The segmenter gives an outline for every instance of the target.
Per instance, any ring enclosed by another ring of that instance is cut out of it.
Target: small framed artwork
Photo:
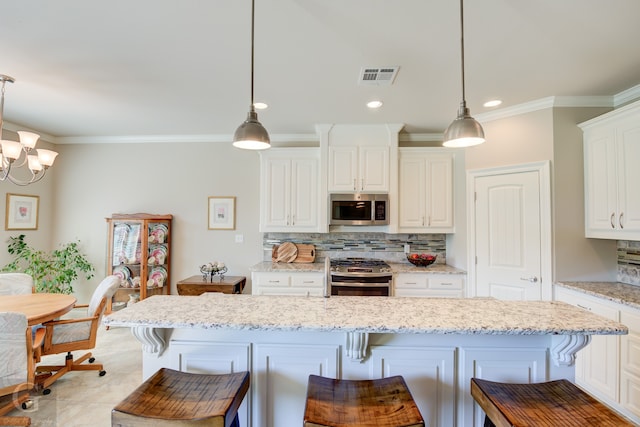
[[[6,198],[5,230],[37,230],[38,224],[39,196],[7,193]]]
[[[235,197],[222,197],[212,196],[208,198],[208,229],[213,230],[222,229],[235,230]]]

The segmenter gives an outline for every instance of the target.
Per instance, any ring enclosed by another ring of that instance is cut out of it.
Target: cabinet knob
[[[357,189],[356,177],[355,179],[354,177],[353,184],[353,190],[356,191]]]
[[[624,213],[622,211],[619,216],[619,225],[621,229],[624,229],[623,220]]]
[[[614,229],[615,229],[615,222],[614,224],[615,217],[615,213],[614,211],[611,215],[610,220],[611,228]]]

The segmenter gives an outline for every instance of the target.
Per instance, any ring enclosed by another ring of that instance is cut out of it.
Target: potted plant
[[[34,249],[25,242],[25,235],[20,235],[16,237],[10,237],[7,250],[10,254],[14,256],[14,260],[1,269],[5,272],[21,272],[31,275],[37,292],[60,293],[69,294],[73,293],[72,282],[78,278],[81,272],[87,280],[93,277],[95,269],[80,250],[78,241],[67,243],[50,252]]]

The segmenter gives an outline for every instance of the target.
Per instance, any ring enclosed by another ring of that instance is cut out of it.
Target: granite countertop
[[[555,285],[578,291],[597,297],[632,307],[636,309],[640,309],[640,286],[633,285],[617,282],[562,282]]]
[[[324,263],[278,263],[265,261],[254,265],[248,269],[252,272],[317,272],[324,273]],[[388,262],[393,273],[416,273],[439,274],[466,274],[466,271],[444,264],[435,263],[427,267],[419,267],[409,263],[394,263]]]
[[[627,328],[623,325],[562,302],[548,301],[504,301],[493,299],[473,298],[469,299],[389,298],[347,296],[334,296],[327,298],[292,296],[267,296],[208,293],[197,296],[156,295],[102,318],[107,326],[142,326],[164,328],[226,329],[243,330],[330,332],[410,333],[495,335],[520,335],[627,334]]]

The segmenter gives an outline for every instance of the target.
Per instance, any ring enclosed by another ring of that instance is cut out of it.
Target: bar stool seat
[[[142,384],[112,410],[112,427],[148,427],[204,426],[227,427],[238,426],[237,411],[249,387],[249,372],[243,372],[216,375],[181,372],[166,368],[162,368]]]
[[[561,380],[540,383],[524,384],[511,384],[471,378],[471,394],[476,401],[486,414],[485,427],[523,426],[534,427],[582,427],[586,426],[611,427],[633,426],[633,425],[569,381]]]
[[[424,427],[425,423],[402,376],[396,376],[371,380],[338,380],[314,375],[310,375],[308,383],[304,420],[304,427]]]

